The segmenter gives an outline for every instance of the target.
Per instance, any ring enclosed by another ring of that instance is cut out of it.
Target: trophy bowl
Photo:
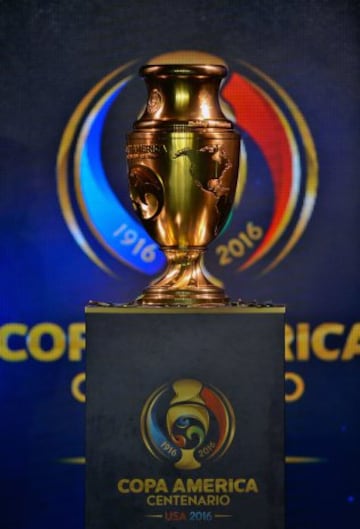
[[[130,195],[133,206],[149,235],[159,244],[167,259],[167,266],[162,276],[151,283],[137,300],[137,304],[158,306],[175,305],[225,305],[229,300],[223,289],[213,283],[209,277],[203,264],[203,255],[208,245],[219,234],[229,215],[235,195],[238,173],[240,137],[229,120],[222,113],[219,102],[219,85],[227,74],[226,66],[219,64],[149,64],[140,68],[140,74],[145,80],[148,91],[147,105],[142,115],[134,124],[133,131],[127,135],[126,154],[127,158]]]

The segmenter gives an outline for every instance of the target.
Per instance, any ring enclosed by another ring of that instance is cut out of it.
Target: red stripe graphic
[[[247,268],[265,248],[275,242],[275,236],[277,228],[285,215],[292,188],[293,172],[292,155],[288,137],[279,116],[274,107],[259,89],[252,82],[234,72],[229,81],[225,86],[222,92],[222,96],[232,106],[238,126],[248,133],[260,149],[269,167],[274,187],[274,205],[271,223],[260,245],[247,261],[241,268]]]

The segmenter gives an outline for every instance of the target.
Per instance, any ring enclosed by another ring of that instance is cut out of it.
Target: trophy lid
[[[228,71],[224,60],[215,55],[200,51],[194,50],[179,50],[179,51],[162,54],[151,59],[141,68],[139,73],[143,77],[150,75],[170,75],[183,76],[191,75],[198,76],[200,75],[221,77],[222,78],[226,76]]]
[[[217,77],[221,79],[227,76],[227,69],[224,65],[218,64],[187,64],[189,63],[175,64],[148,64],[141,67],[139,73],[141,77],[158,76],[163,76],[165,77],[174,76],[178,78],[189,77]]]
[[[178,50],[178,51],[166,53],[156,56],[148,60],[146,64],[149,65],[166,65],[170,64],[173,65],[177,64],[198,65],[221,65],[226,66],[226,62],[220,57],[206,52],[195,50]]]

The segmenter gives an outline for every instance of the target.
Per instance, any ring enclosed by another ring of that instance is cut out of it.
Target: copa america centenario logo
[[[233,210],[225,227],[217,239],[217,245],[209,249],[207,258],[238,273],[253,269],[256,275],[266,273],[278,266],[291,252],[304,234],[314,209],[318,188],[318,165],[315,145],[306,119],[290,95],[270,76],[255,66],[239,59],[223,61],[229,66],[230,75],[221,88],[221,106],[226,117],[232,120],[242,135],[241,159],[238,183]],[[152,276],[159,273],[165,264],[164,256],[134,215],[128,195],[124,139],[137,113],[143,112],[138,102],[144,100],[144,95],[136,95],[141,83],[137,74],[138,67],[147,62],[178,60],[180,55],[204,62],[206,54],[194,51],[166,53],[150,61],[146,58],[129,62],[112,71],[93,86],[76,107],[63,133],[57,159],[58,192],[61,209],[68,227],[79,246],[95,264],[110,275],[120,277],[123,265]]]
[[[218,389],[195,379],[180,379],[169,384],[165,384],[155,390],[148,398],[142,410],[141,417],[141,435],[147,449],[157,459],[171,462],[175,468],[183,470],[191,470],[200,468],[206,461],[220,458],[224,455],[232,443],[235,432],[235,417],[231,404],[225,395]]]

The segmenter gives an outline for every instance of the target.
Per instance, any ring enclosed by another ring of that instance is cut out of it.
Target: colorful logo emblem
[[[141,416],[141,433],[144,443],[151,454],[158,459],[170,461],[177,469],[188,470],[200,468],[206,461],[222,457],[228,449],[233,439],[235,431],[235,417],[230,403],[223,393],[212,386],[207,386],[195,379],[180,379],[171,384],[166,384],[157,389],[150,395],[143,408]]]
[[[291,252],[302,236],[310,220],[316,200],[318,185],[318,165],[315,145],[305,119],[295,102],[278,83],[261,70],[243,61],[235,60],[228,63],[230,75],[223,86],[221,93],[223,111],[239,129],[243,138],[238,186],[233,211],[225,228],[207,254],[207,261],[211,260],[211,269],[218,273],[216,266],[229,268],[236,272],[244,272],[252,267],[257,274],[271,271]],[[59,200],[65,220],[76,241],[89,258],[105,271],[114,276],[120,276],[124,265],[149,275],[158,273],[164,267],[165,259],[160,249],[150,238],[132,211],[127,185],[127,170],[125,162],[125,137],[145,100],[143,82],[137,75],[138,66],[148,61],[144,59],[123,65],[100,80],[81,100],[66,126],[59,149],[57,165]],[[158,95],[154,94],[151,103],[155,108],[158,103]]]

